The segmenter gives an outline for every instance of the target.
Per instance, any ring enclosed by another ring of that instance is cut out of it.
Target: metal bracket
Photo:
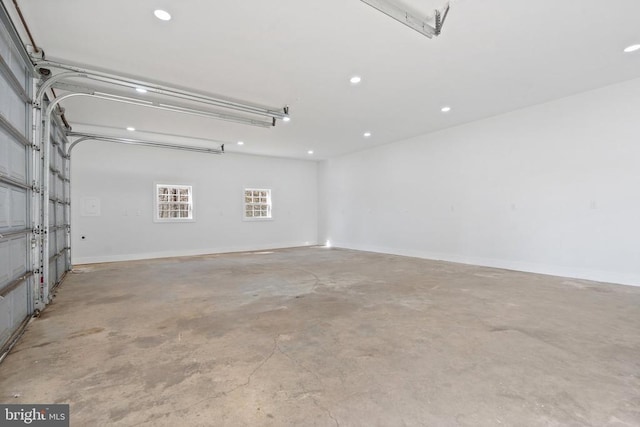
[[[443,26],[447,16],[450,8],[450,4],[447,4],[445,8],[443,13],[437,10],[435,12],[435,25],[436,35],[440,35]]]
[[[396,3],[390,0],[360,0],[364,3],[368,5],[421,34],[429,38],[440,35],[444,21],[450,7],[448,3],[444,6],[443,11],[435,10],[433,16],[422,18],[404,9]],[[427,21],[435,21],[433,26]]]

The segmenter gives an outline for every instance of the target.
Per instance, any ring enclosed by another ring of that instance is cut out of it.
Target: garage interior
[[[162,0],[96,2],[3,0],[0,19],[0,398],[2,404],[69,403],[71,425],[221,425],[640,426],[640,129],[640,35],[638,2],[462,0],[382,0],[176,3]]]

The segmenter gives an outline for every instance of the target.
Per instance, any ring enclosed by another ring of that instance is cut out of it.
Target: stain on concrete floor
[[[326,248],[298,248],[261,253],[230,254],[83,266],[67,277],[53,303],[30,324],[24,337],[0,366],[0,400],[7,403],[70,403],[73,426],[263,426],[640,426],[640,288],[622,286],[387,255]]]

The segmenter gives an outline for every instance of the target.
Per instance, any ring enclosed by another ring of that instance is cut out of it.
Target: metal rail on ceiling
[[[105,100],[139,106],[189,115],[212,118],[220,120],[267,128],[273,126],[272,122],[244,116],[240,116],[224,112],[214,111],[182,105],[173,104],[156,100],[145,99],[140,97],[131,96],[107,92],[89,87],[83,87],[60,82],[54,82],[50,87],[59,88],[74,94],[84,96]]]
[[[54,61],[33,59],[37,69],[42,70],[58,69],[63,71],[46,79],[39,89],[37,99],[41,99],[45,91],[70,79],[85,79],[129,88],[133,90],[139,89],[159,95],[203,105],[214,108],[234,111],[239,113],[253,115],[270,119],[269,125],[274,126],[277,120],[282,120],[289,117],[289,107],[285,106],[280,109],[226,98],[216,95],[200,93],[142,80],[125,77],[110,73],[89,69]],[[221,116],[225,116],[227,121],[230,116],[242,123],[259,126],[264,126],[265,120],[249,119],[245,116],[233,115],[222,113],[217,113]],[[212,110],[202,110],[194,106],[189,109],[201,111],[211,117]],[[86,85],[73,81],[74,85],[86,88],[93,89],[93,85]],[[108,93],[106,89],[101,90]]]
[[[211,148],[174,144],[138,139],[119,137],[104,135],[86,133],[68,132],[66,136],[73,138],[79,138],[70,143],[67,149],[67,156],[70,156],[73,148],[78,144],[84,141],[91,140],[110,142],[133,145],[147,146],[157,148],[163,148],[204,153],[209,154],[224,154],[224,143],[218,148]]]

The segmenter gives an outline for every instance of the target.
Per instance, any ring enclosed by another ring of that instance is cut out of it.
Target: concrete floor
[[[127,426],[422,426],[640,426],[640,288],[630,287],[354,251],[318,248],[298,248],[265,253],[235,254],[81,266],[68,275],[52,305],[30,325],[24,337],[0,366],[0,401],[15,403],[70,403],[72,426],[122,425]]]

